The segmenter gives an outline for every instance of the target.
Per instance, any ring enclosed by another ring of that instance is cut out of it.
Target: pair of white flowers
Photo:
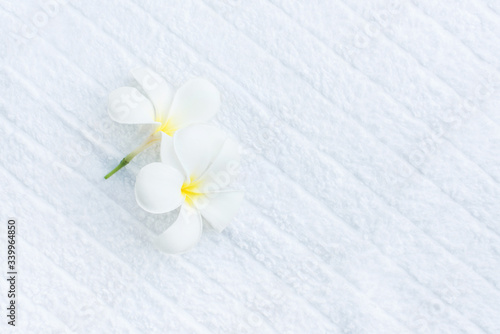
[[[111,93],[108,102],[108,111],[111,118],[119,123],[132,124],[157,124],[156,128],[143,144],[126,156],[115,169],[105,176],[106,179],[130,162],[137,154],[157,141],[161,141],[161,162],[152,163],[142,168],[137,176],[135,190],[137,203],[146,211],[157,214],[171,211],[181,207],[177,220],[165,231],[156,238],[155,244],[158,249],[168,253],[182,253],[193,247],[200,240],[203,225],[202,217],[214,228],[220,232],[227,226],[235,215],[243,198],[243,192],[225,190],[236,175],[239,163],[239,149],[236,143],[215,127],[204,123],[214,117],[220,106],[220,95],[216,87],[205,79],[198,78],[188,81],[174,93],[169,84],[158,74],[147,68],[140,68],[130,72],[142,88],[146,96],[134,87],[121,87]]]

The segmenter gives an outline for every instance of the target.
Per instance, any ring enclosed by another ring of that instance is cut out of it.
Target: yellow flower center
[[[162,131],[168,135],[170,136],[174,136],[173,135],[178,129],[173,123],[171,120],[172,119],[168,119],[164,122],[162,122],[161,126],[155,131],[157,132]],[[158,119],[156,121],[160,122],[162,121]]]
[[[205,195],[202,193],[200,188],[201,182],[200,180],[193,180],[191,177],[190,180],[185,182],[184,183],[181,188],[181,194],[185,196],[185,200],[190,206],[194,207],[195,202],[201,197]]]

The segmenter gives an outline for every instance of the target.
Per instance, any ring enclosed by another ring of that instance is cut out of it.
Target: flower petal
[[[202,221],[199,212],[191,208],[187,205],[182,205],[178,218],[169,228],[157,237],[154,241],[155,246],[162,251],[171,254],[176,254],[188,251],[190,249],[198,243],[202,233]]]
[[[214,193],[209,195],[209,200],[203,206],[198,208],[203,218],[215,229],[220,232],[229,225],[231,221],[236,215],[244,197],[244,193],[239,191],[228,191],[224,192]]]
[[[108,97],[108,113],[111,119],[117,122],[127,124],[140,124],[155,123],[154,116],[154,107],[148,99],[135,88],[131,87],[121,87],[110,93]]]
[[[217,128],[206,124],[196,124],[180,130],[175,133],[173,139],[175,152],[188,177],[192,179],[197,179],[215,159],[219,153],[225,141],[226,135]]]
[[[167,119],[168,113],[173,97],[173,89],[161,76],[150,69],[146,67],[141,67],[131,71],[132,75],[141,86],[153,104],[155,109],[155,121],[162,122]]]
[[[215,159],[210,165],[200,178],[201,193],[209,193],[221,190],[229,186],[238,174],[240,155],[240,148],[237,142],[228,138],[224,143],[219,153]]]
[[[136,179],[135,190],[136,200],[140,207],[149,212],[154,213],[163,213],[171,211],[180,206],[184,199],[181,193],[181,188],[184,181],[184,176],[178,171],[173,168],[162,163],[157,162],[144,166],[138,174]]]
[[[189,81],[178,89],[174,97],[169,114],[169,120],[177,129],[196,123],[201,123],[206,122],[209,120],[216,114],[220,107],[220,94],[217,88],[206,79],[197,78]]]
[[[162,163],[170,166],[176,169],[186,177],[185,172],[175,152],[173,142],[173,138],[165,133],[162,132],[161,135],[162,136],[161,143],[161,149],[160,154]]]

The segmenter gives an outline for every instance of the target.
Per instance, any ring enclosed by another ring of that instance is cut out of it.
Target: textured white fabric
[[[0,0],[0,134],[2,158],[0,162],[0,255],[5,262],[5,221],[9,215],[19,218],[19,333],[500,333],[500,6],[497,0],[389,0],[291,1],[285,0],[125,1]],[[243,146],[240,183],[246,198],[235,220],[220,234],[205,228],[199,244],[187,254],[169,257],[155,250],[152,239],[174,221],[178,212],[160,215],[149,214],[136,206],[133,189],[136,173],[149,162],[159,161],[159,145],[153,146],[108,180],[102,177],[147,136],[152,126],[123,125],[109,119],[106,109],[108,93],[121,86],[138,87],[129,71],[147,65],[176,87],[197,76],[209,79],[221,91],[221,110],[214,122]],[[5,310],[6,280],[0,280],[1,309]],[[2,311],[0,333],[10,332]]]

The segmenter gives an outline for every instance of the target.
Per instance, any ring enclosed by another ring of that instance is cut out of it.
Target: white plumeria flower
[[[174,95],[171,86],[159,75],[148,68],[143,67],[131,71],[132,75],[146,93],[147,97],[142,94],[138,89],[131,87],[121,87],[110,93],[108,100],[108,113],[114,121],[125,124],[156,124],[157,126],[154,131],[143,144],[126,156],[115,169],[105,176],[106,179],[130,162],[136,155],[155,142],[161,140],[161,146],[168,150],[173,150],[173,144],[172,137],[176,131],[192,124],[206,122],[215,116],[220,106],[220,94],[216,87],[207,80],[200,78],[192,79],[179,88]]]
[[[239,149],[237,144],[228,138],[218,129],[209,125],[202,124],[190,126],[176,132],[173,137],[173,151],[166,146],[161,147],[161,162],[152,163],[142,168],[137,176],[135,190],[137,203],[145,210],[152,213],[166,213],[182,206],[177,220],[155,240],[156,247],[164,252],[172,254],[185,252],[194,246],[200,239],[202,232],[202,217],[214,228],[220,232],[228,225],[237,212],[243,198],[243,193],[239,191],[231,191],[226,189],[236,175],[239,164]]]

